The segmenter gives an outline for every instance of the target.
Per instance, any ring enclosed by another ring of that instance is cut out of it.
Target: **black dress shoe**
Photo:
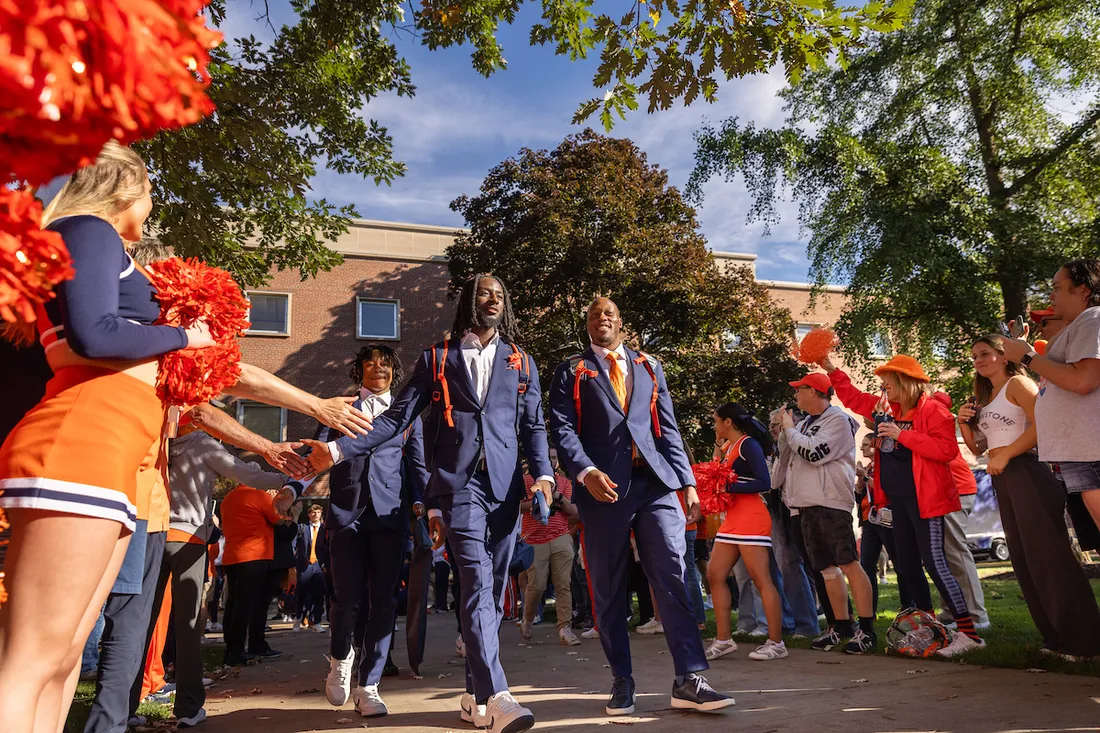
[[[235,655],[226,654],[223,660],[223,664],[226,666],[244,666],[248,664],[256,662],[259,658],[257,655],[246,653]]]
[[[704,712],[713,712],[736,704],[733,698],[715,691],[709,684],[705,678],[697,674],[693,673],[688,675],[684,682],[678,685],[674,682],[671,700],[671,706],[674,708],[694,710]]]
[[[382,674],[383,677],[394,677],[400,675],[400,670],[388,655]]]
[[[631,715],[635,710],[635,685],[632,677],[616,677],[613,684],[611,695],[605,708],[605,713],[611,716]]]

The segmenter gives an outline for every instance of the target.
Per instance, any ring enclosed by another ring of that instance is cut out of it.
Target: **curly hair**
[[[1074,287],[1087,286],[1090,292],[1087,306],[1092,307],[1100,305],[1100,260],[1094,259],[1078,259],[1062,265]]]
[[[401,384],[404,376],[404,368],[399,355],[392,347],[387,344],[379,342],[372,342],[364,345],[349,364],[349,376],[356,387],[362,386],[363,376],[363,362],[371,359],[374,351],[378,351],[381,357],[382,363],[390,367],[392,371],[392,380],[395,385]]]
[[[490,273],[478,273],[464,282],[457,298],[458,305],[451,331],[453,337],[458,338],[476,326],[481,325],[476,305],[477,285],[482,278],[491,278],[499,284],[503,293],[503,303],[501,319],[496,329],[502,340],[508,343],[514,343],[520,336],[519,327],[513,312],[510,295],[503,281],[498,277]]]

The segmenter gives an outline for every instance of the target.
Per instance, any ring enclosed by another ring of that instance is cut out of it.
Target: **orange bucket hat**
[[[876,376],[880,376],[884,373],[889,372],[899,373],[921,382],[928,383],[931,381],[917,360],[912,357],[905,355],[896,355],[885,364],[877,368],[875,371]]]

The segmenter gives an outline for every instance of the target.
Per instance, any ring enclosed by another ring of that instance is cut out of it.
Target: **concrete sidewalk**
[[[638,697],[636,715],[611,719],[602,710],[612,680],[598,641],[569,648],[558,645],[553,626],[537,625],[532,643],[523,643],[514,624],[506,623],[501,631],[503,660],[514,695],[536,714],[536,730],[594,731],[604,726],[631,725],[646,733],[681,733],[735,730],[741,733],[776,733],[781,731],[857,733],[915,732],[990,733],[1100,730],[1100,678],[985,668],[944,662],[793,650],[787,660],[757,663],[748,659],[749,645],[715,663],[707,677],[715,688],[735,694],[737,706],[718,715],[688,714],[669,707],[672,666],[663,638],[631,635]],[[381,731],[473,731],[458,719],[458,698],[464,688],[463,660],[454,655],[454,616],[430,616],[428,653],[418,681],[410,676],[401,627],[394,659],[402,669],[402,677],[384,679],[381,689],[391,715],[368,720],[359,717],[350,703],[337,711],[326,702],[323,692],[328,634],[275,630],[268,639],[284,656],[271,663],[251,666],[218,682],[208,693],[208,721],[200,728],[210,733],[289,733],[369,728]]]

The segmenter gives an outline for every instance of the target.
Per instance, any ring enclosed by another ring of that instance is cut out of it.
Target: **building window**
[[[237,420],[245,427],[257,434],[274,442],[281,442],[285,441],[286,423],[286,409],[255,402],[243,400],[237,403]]]
[[[289,335],[290,325],[290,293],[256,292],[248,292],[246,295],[250,303],[249,314],[250,326],[246,333],[253,335]]]
[[[396,300],[384,300],[356,297],[356,334],[359,339],[400,340],[400,303]]]
[[[816,327],[816,324],[810,323],[798,323],[796,327],[796,337],[799,343]]]
[[[881,332],[875,332],[870,339],[870,356],[874,359],[888,359],[891,355],[891,344],[887,335]]]

